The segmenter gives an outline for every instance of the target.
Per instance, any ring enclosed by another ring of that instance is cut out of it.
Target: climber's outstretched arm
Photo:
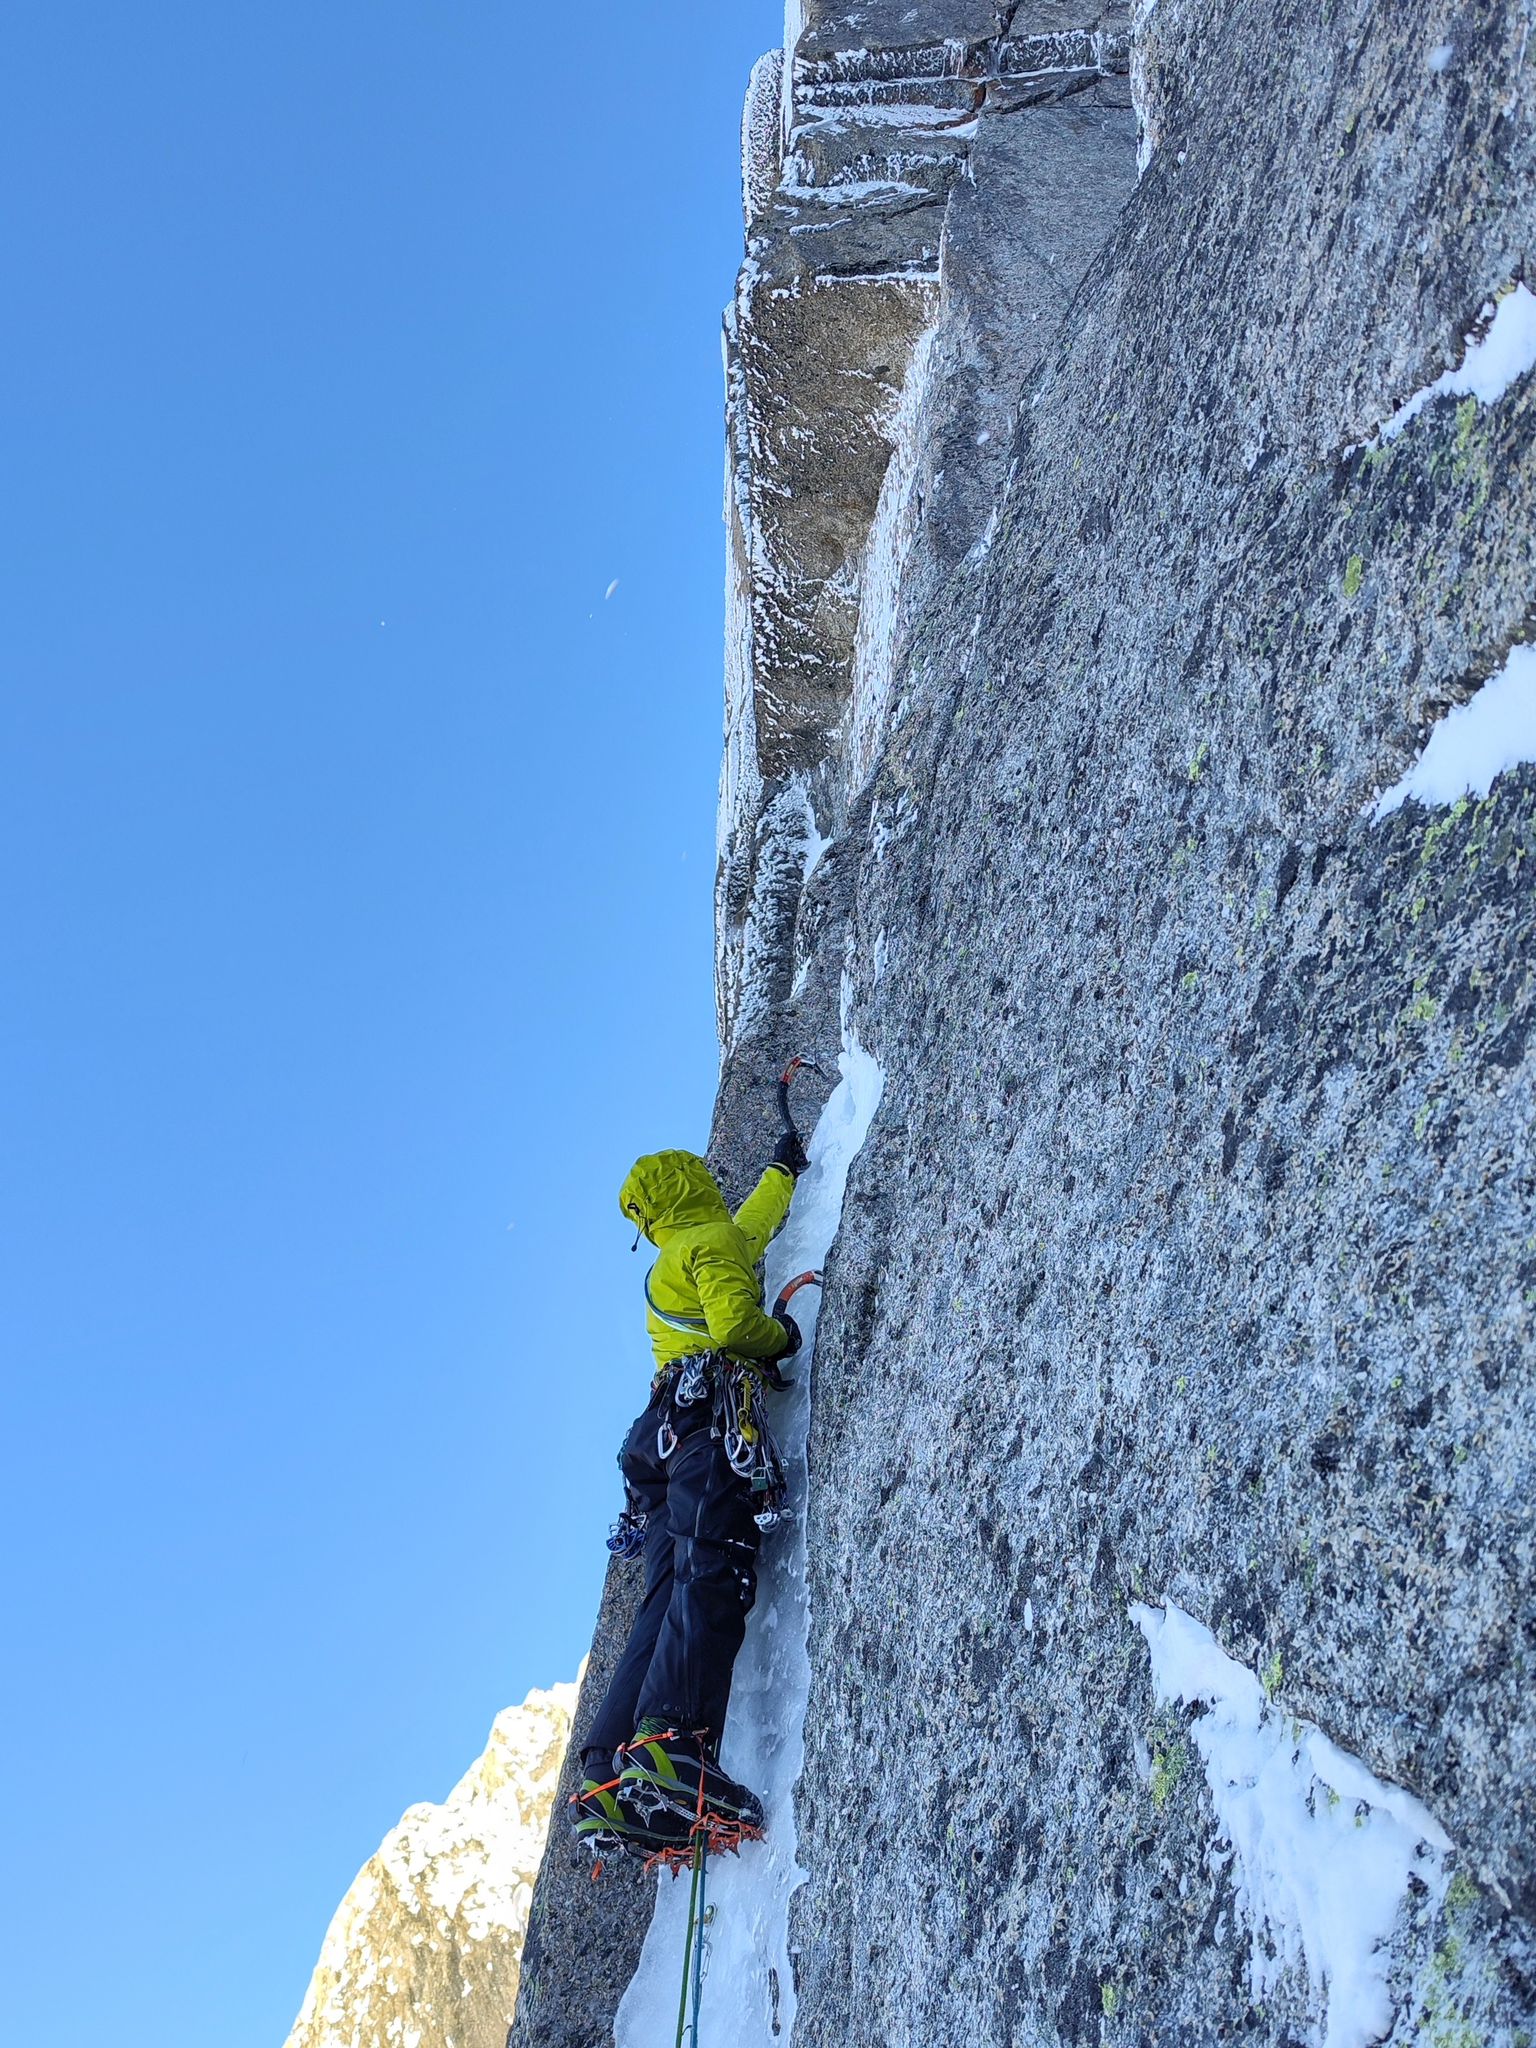
[[[787,1217],[794,1189],[794,1175],[785,1167],[774,1163],[765,1171],[757,1185],[735,1213],[734,1221],[747,1239],[753,1261],[761,1258],[768,1245],[781,1229]]]

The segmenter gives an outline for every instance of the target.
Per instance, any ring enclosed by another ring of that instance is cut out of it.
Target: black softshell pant
[[[712,1746],[719,1742],[728,1702],[732,1670],[756,1591],[755,1559],[760,1539],[750,1487],[730,1468],[721,1439],[711,1434],[712,1402],[708,1398],[681,1409],[669,1406],[669,1391],[659,1392],[631,1427],[619,1463],[647,1519],[644,1557],[645,1589],[640,1608],[604,1701],[583,1747],[583,1756],[606,1774],[614,1749],[630,1740],[642,1718],[656,1717],[683,1731],[707,1731]],[[665,1460],[659,1456],[658,1431],[669,1417],[678,1443]]]

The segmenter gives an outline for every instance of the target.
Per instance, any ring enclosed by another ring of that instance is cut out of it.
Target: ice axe
[[[785,1314],[792,1298],[799,1290],[808,1285],[821,1286],[823,1276],[820,1270],[808,1270],[789,1280],[780,1291],[774,1302],[771,1313],[776,1319]],[[777,1391],[783,1391],[793,1386],[794,1382],[785,1377],[774,1359],[760,1362],[758,1369],[767,1383]]]
[[[810,1056],[797,1055],[790,1058],[777,1083],[777,1096],[779,1111],[787,1135],[800,1136],[789,1105],[789,1089],[797,1073],[804,1070],[827,1079],[825,1069]]]
[[[818,1285],[822,1283],[823,1275],[820,1270],[808,1270],[788,1281],[776,1298],[771,1313],[776,1316],[786,1312],[791,1299],[800,1289],[808,1285]]]
[[[823,1067],[809,1056],[795,1055],[788,1061],[777,1083],[777,1101],[786,1136],[792,1138],[803,1154],[803,1145],[790,1107],[789,1090],[798,1072],[805,1070],[826,1078]],[[789,1302],[800,1289],[810,1284],[821,1285],[821,1271],[809,1270],[786,1282],[775,1301],[771,1312],[776,1318],[786,1313]],[[780,1391],[794,1384],[785,1378],[773,1361],[766,1361],[760,1368],[767,1383]]]
[[[789,1060],[777,1083],[777,1101],[785,1135],[774,1158],[798,1175],[808,1164],[805,1148],[790,1106],[789,1091],[796,1074],[805,1069],[826,1079],[825,1071],[819,1063],[807,1056],[797,1055]]]

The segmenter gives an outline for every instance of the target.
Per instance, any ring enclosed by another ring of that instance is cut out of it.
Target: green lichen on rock
[[[1186,1774],[1189,1762],[1188,1747],[1181,1731],[1165,1725],[1160,1732],[1155,1734],[1152,1746],[1149,1790],[1154,1805],[1160,1813],[1166,1806]]]

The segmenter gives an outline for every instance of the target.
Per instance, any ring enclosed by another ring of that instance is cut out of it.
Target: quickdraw
[[[665,1389],[666,1405],[657,1433],[657,1456],[664,1464],[677,1448],[679,1437],[672,1418],[678,1409],[696,1405],[710,1397],[714,1386],[715,1370],[721,1354],[703,1353],[690,1355],[673,1363],[661,1378],[661,1387]]]
[[[624,1562],[633,1561],[644,1554],[647,1519],[646,1513],[626,1508],[611,1526],[605,1545],[609,1552]]]
[[[722,1360],[717,1378],[715,1428],[733,1471],[749,1485],[754,1498],[754,1520],[765,1533],[788,1518],[788,1483],[781,1453],[771,1428],[757,1401],[761,1377],[751,1368],[731,1360]]]
[[[720,1377],[721,1389],[717,1396],[717,1422],[732,1469],[749,1484],[758,1505],[753,1518],[764,1533],[791,1519],[792,1511],[788,1504],[788,1480],[780,1448],[757,1398],[763,1383],[780,1392],[794,1385],[771,1360],[754,1368],[727,1359]],[[774,1302],[773,1314],[783,1314],[794,1294],[806,1285],[821,1284],[820,1272],[805,1272],[787,1283]]]

